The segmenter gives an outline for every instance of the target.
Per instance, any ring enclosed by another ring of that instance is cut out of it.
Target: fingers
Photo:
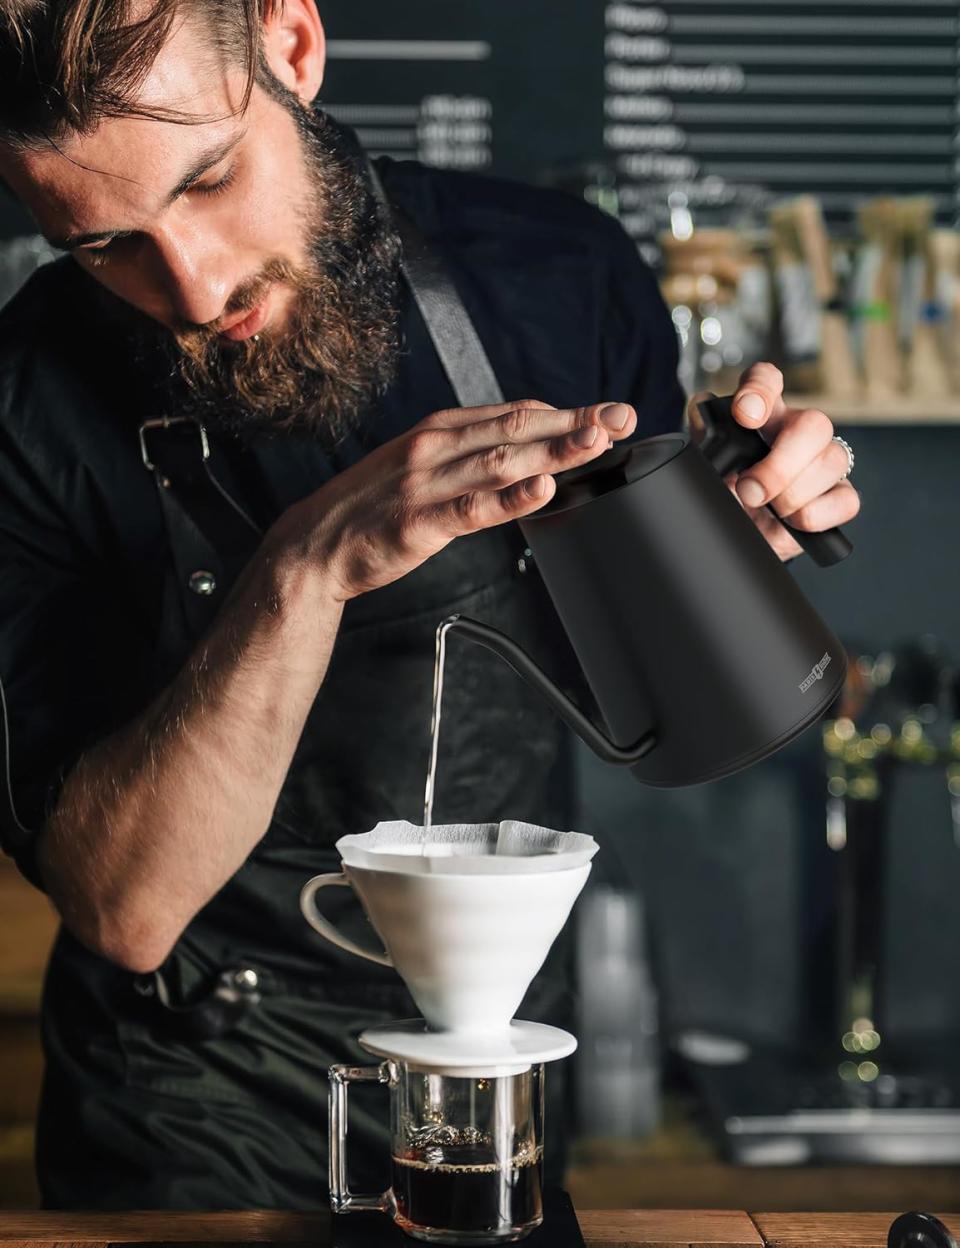
[[[753,515],[753,521],[759,531],[776,555],[782,560],[790,559],[803,554],[803,549],[795,539],[768,510],[762,509]]]
[[[769,363],[758,363],[745,371],[740,378],[740,385],[735,395],[732,408],[734,417],[741,425],[751,428],[761,427],[783,407],[782,397],[784,380],[781,371]]]
[[[415,436],[419,431],[460,430],[462,438],[460,454],[502,441],[523,441],[536,439],[538,426],[543,421],[543,414],[559,411],[552,405],[538,400],[526,399],[497,405],[447,410],[434,413],[418,423],[411,432]],[[631,435],[636,427],[636,412],[630,405],[606,402],[573,409],[562,409],[563,417],[555,428],[548,428],[538,436],[550,436],[575,429],[583,425],[601,422],[614,440]]]
[[[453,498],[473,490],[501,490],[530,477],[561,472],[588,462],[606,451],[610,444],[606,435],[597,426],[588,426],[563,436],[520,445],[499,444],[458,461],[439,472],[432,474],[425,488],[439,501]]]
[[[521,518],[538,510],[552,498],[556,490],[556,484],[552,476],[541,474],[518,482],[502,490],[496,491],[477,490],[468,492],[449,502],[436,505],[433,518],[451,536],[460,536]]]
[[[841,445],[831,440],[826,447],[782,492],[768,501],[779,516],[790,516],[837,485],[849,468],[848,455]]]
[[[779,497],[807,469],[825,452],[833,437],[833,424],[823,412],[811,409],[799,412],[781,429],[765,458],[739,477],[736,493],[744,504],[751,507],[758,507]],[[838,480],[846,468],[846,456],[843,452],[843,465],[836,473],[834,480]]]
[[[637,415],[629,404],[607,403],[560,410],[530,399],[509,404],[436,413],[419,424],[409,436],[405,449],[405,490],[427,521],[435,523],[453,537],[528,514],[543,506],[555,494],[554,474],[589,462],[607,450],[613,441],[627,437],[636,429]]]
[[[446,501],[475,489],[503,489],[529,476],[558,472],[584,463],[607,450],[611,440],[626,437],[637,427],[634,408],[621,404],[598,404],[573,410],[542,409],[524,404],[507,410],[493,409],[498,414],[460,427],[417,427],[407,438],[403,446],[406,492],[422,504]]]
[[[434,474],[433,484],[451,496],[475,488],[500,489],[531,475],[559,472],[585,462],[609,448],[612,438],[625,436],[635,425],[634,413],[623,405],[598,406],[561,412],[524,411],[511,413],[463,431],[457,439],[460,456]]]
[[[541,409],[524,406],[514,406],[507,412],[490,419],[462,427],[451,440],[458,458],[501,445],[519,445],[561,436],[586,428],[597,428],[609,439],[615,440],[628,436],[636,426],[635,411],[625,404],[609,403],[571,409]]]
[[[453,464],[477,453],[500,447],[521,446],[525,443],[542,442],[584,429],[598,428],[603,437],[604,447],[613,439],[626,438],[637,426],[637,414],[625,403],[595,403],[589,407],[563,408],[543,408],[522,403],[513,405],[505,412],[458,427],[443,429],[437,438],[438,458]]]
[[[791,526],[805,531],[820,532],[849,522],[859,513],[861,505],[860,497],[856,489],[848,482],[842,482],[813,499],[794,512],[784,517]]]
[[[485,421],[498,417],[515,410],[557,410],[550,404],[532,398],[494,405],[448,409],[431,414],[417,424],[414,429],[451,429]]]
[[[686,425],[695,434],[702,434],[705,430],[704,420],[699,410],[699,404],[712,397],[711,391],[701,390],[690,396],[687,402],[686,413]]]
[[[783,518],[794,528],[812,532],[821,532],[847,523],[856,517],[860,509],[860,498],[855,488],[846,481],[836,486],[795,513]],[[768,510],[764,509],[752,514],[752,518],[758,529],[775,553],[782,559],[790,559],[803,553],[803,549],[795,539]]]

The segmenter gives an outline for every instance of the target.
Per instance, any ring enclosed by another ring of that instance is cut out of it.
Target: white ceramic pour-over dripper
[[[337,845],[345,862],[343,872],[311,879],[301,894],[302,911],[315,930],[341,948],[398,970],[430,1029],[477,1037],[505,1032],[587,880],[596,843],[582,834],[553,832],[520,824],[509,824],[509,853],[496,853],[498,825],[421,829],[406,825],[380,825],[371,833],[343,838]],[[328,885],[353,886],[387,954],[364,948],[340,934],[316,909],[315,892]],[[408,830],[407,838],[391,835],[389,828]]]

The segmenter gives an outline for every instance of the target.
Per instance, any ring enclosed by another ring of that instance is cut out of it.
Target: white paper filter
[[[380,822],[371,832],[345,836],[336,845],[345,866],[410,874],[514,874],[564,870],[586,865],[599,849],[593,838],[586,834],[558,831],[509,819],[500,823],[435,825],[427,829],[404,821]]]

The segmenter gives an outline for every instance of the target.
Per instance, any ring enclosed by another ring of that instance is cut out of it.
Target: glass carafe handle
[[[347,1172],[348,1091],[350,1082],[369,1082],[389,1084],[392,1079],[390,1062],[384,1062],[377,1066],[363,1067],[344,1064],[335,1065],[329,1068],[330,1091],[329,1108],[329,1182],[331,1207],[334,1213],[376,1210],[390,1213],[393,1209],[393,1198],[390,1190],[380,1194],[369,1195],[355,1194],[349,1190]]]

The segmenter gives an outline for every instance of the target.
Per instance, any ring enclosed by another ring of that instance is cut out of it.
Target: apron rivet
[[[243,990],[249,991],[258,987],[259,979],[257,972],[251,968],[245,968],[236,972],[233,978],[235,986]]]
[[[212,572],[200,569],[190,575],[188,582],[189,589],[194,593],[201,596],[209,596],[215,592],[217,585],[216,579]]]
[[[172,483],[169,477],[164,476],[160,478],[160,484],[162,488],[167,489],[171,488]]]

